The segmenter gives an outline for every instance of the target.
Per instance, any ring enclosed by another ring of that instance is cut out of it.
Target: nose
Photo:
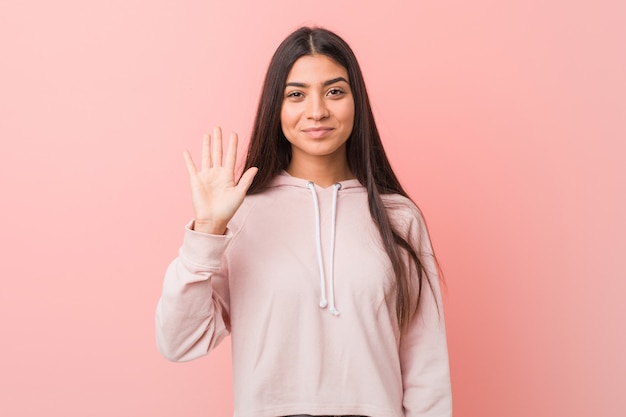
[[[308,118],[312,120],[323,120],[329,116],[329,112],[324,98],[314,95],[309,97],[309,101],[308,105],[307,114]]]

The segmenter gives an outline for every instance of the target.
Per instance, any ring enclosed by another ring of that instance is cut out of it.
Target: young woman
[[[243,175],[237,182],[235,175],[237,136],[232,133],[224,154],[220,128],[204,138],[199,170],[187,151],[185,158],[190,177],[195,218],[187,227],[179,255],[168,268],[156,314],[157,344],[161,353],[171,361],[187,361],[208,353],[231,334],[236,417],[324,416],[341,415],[378,417],[451,416],[451,393],[445,331],[436,262],[422,215],[401,187],[387,160],[373,117],[361,71],[350,47],[335,34],[323,29],[300,28],[285,39],[274,54],[265,79]]]

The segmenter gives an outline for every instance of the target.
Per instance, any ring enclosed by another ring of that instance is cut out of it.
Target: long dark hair
[[[370,214],[379,231],[386,251],[392,264],[396,279],[396,311],[399,327],[404,330],[420,301],[424,278],[432,289],[430,279],[414,247],[393,228],[381,196],[385,194],[399,194],[409,199],[393,171],[386,155],[375,123],[363,77],[355,55],[346,42],[337,35],[325,29],[302,27],[291,34],[281,43],[271,59],[262,89],[244,170],[250,167],[260,168],[247,194],[259,192],[277,175],[288,167],[291,157],[291,146],[282,132],[280,116],[283,97],[287,76],[296,60],[305,55],[325,55],[347,69],[354,102],[354,125],[346,147],[348,167],[367,190]],[[402,262],[402,249],[407,252],[417,272],[417,298],[412,302],[413,283],[410,278],[411,266]]]

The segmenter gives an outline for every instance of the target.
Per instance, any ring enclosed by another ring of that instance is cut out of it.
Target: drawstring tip
[[[319,304],[319,307],[322,308],[326,308],[328,304],[326,300],[321,300]]]
[[[330,310],[331,313],[335,316],[339,316],[340,313],[339,312],[336,308],[332,307]]]

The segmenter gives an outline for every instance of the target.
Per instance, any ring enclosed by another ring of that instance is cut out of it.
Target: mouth
[[[320,126],[322,127],[314,127],[303,129],[302,128],[302,132],[309,136],[313,138],[321,138],[329,134],[329,133],[334,129],[330,127],[326,127]]]

